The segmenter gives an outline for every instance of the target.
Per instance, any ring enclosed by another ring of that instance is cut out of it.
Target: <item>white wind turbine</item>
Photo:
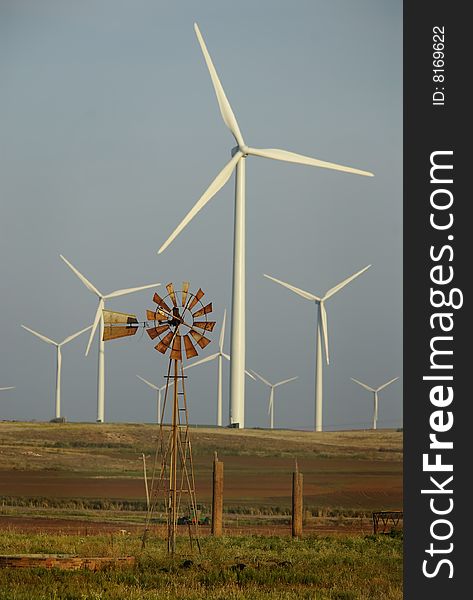
[[[105,300],[129,294],[135,292],[159,286],[160,282],[132,288],[117,290],[108,294],[103,294],[63,256],[60,255],[61,258],[83,283],[87,289],[96,295],[99,300],[97,309],[91,331],[85,354],[88,355],[95,332],[99,325],[98,356],[97,405],[97,422],[104,422],[105,389],[104,366],[104,344],[103,337],[104,327],[103,314],[102,312],[105,307]]]
[[[223,357],[228,361],[231,361],[231,357],[223,351],[225,331],[226,315],[226,310],[225,308],[219,340],[219,351],[212,355],[192,363],[184,367],[184,370],[186,370],[213,360],[217,358],[218,360],[217,394],[217,416],[216,420],[217,426],[222,426],[222,414],[223,384],[222,369]],[[254,379],[253,375],[245,369],[246,374],[253,379]]]
[[[240,131],[238,124],[220,81],[197,24],[193,25],[209,71],[223,120],[235,138],[237,145],[232,151],[232,158],[223,168],[194,206],[160,248],[159,253],[163,251],[222,187],[229,179],[234,170],[236,171],[235,186],[234,238],[231,341],[230,408],[230,422],[238,427],[244,428],[245,330],[245,160],[249,155],[341,171],[366,176],[373,176],[369,172],[324,161],[279,149],[259,149],[247,146]]]
[[[161,425],[162,407],[162,391],[166,389],[166,384],[160,387],[150,382],[137,374],[137,377],[151,388],[157,391],[157,423]],[[173,386],[173,381],[169,381],[169,386]]]
[[[385,388],[400,378],[397,377],[390,380],[384,384],[376,388],[371,387],[354,378],[350,378],[362,387],[369,391],[373,393],[373,399],[374,403],[373,410],[373,425],[372,429],[377,429],[378,411],[378,392]]]
[[[323,335],[326,361],[329,365],[329,356],[327,318],[325,302],[349,283],[366,271],[372,265],[369,265],[362,269],[328,290],[323,297],[320,297],[265,274],[265,277],[289,289],[307,300],[314,301],[318,308],[316,324],[316,370],[315,393],[315,431],[323,431],[323,375],[322,352],[322,337]]]
[[[0,391],[4,391],[8,390],[15,389],[15,386],[9,386],[7,387],[0,387]]]
[[[41,340],[56,347],[56,384],[55,407],[55,418],[58,419],[61,417],[61,374],[62,358],[61,347],[74,339],[86,331],[91,329],[93,326],[89,326],[67,337],[61,342],[56,342],[45,336],[33,330],[26,326],[22,325],[20,326]]]
[[[270,387],[269,403],[268,408],[268,413],[270,416],[270,428],[274,430],[274,392],[275,388],[295,380],[299,377],[296,376],[279,382],[275,384],[272,384],[262,376],[258,373],[252,369],[251,372],[265,384]]]

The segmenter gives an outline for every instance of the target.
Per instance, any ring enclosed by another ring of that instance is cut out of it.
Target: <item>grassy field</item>
[[[153,538],[141,554],[139,537],[87,536],[22,535],[10,533],[0,539],[0,554],[25,553],[65,553],[83,556],[115,556],[136,555],[138,560],[134,567],[109,568],[101,572],[30,569],[0,569],[0,600],[51,600],[55,599],[80,600],[195,600],[205,598],[209,600],[260,600],[272,598],[282,600],[400,600],[402,596],[402,540],[397,537],[384,536],[334,537],[309,537],[296,542],[287,537],[268,537],[208,538],[202,539],[202,554],[190,553],[187,543],[180,539],[177,557],[172,561],[166,554],[164,542]]]

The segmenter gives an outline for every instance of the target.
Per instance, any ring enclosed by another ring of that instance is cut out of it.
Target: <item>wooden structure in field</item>
[[[204,349],[211,341],[205,334],[214,330],[216,322],[207,320],[213,303],[203,304],[204,293],[201,288],[194,294],[189,291],[189,282],[183,282],[181,290],[175,290],[171,282],[166,287],[168,294],[163,298],[156,293],[152,296],[157,308],[147,311],[146,331],[151,339],[157,342],[155,349],[165,355],[169,350],[169,358],[163,404],[159,421],[159,431],[150,485],[149,506],[143,540],[144,548],[153,517],[163,503],[166,515],[168,553],[175,554],[178,528],[182,523],[187,526],[191,547],[195,541],[200,550],[198,535],[198,519],[191,443],[189,433],[188,411],[183,362],[183,352],[188,360],[198,355],[197,347]],[[139,323],[134,315],[104,311],[104,341],[135,334]],[[165,425],[166,410],[170,413],[170,421]]]

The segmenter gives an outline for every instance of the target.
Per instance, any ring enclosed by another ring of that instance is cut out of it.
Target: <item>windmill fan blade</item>
[[[158,390],[159,390],[159,387],[152,383],[142,377],[138,375],[137,376],[138,378],[145,383],[150,387],[153,389]]]
[[[149,284],[142,286],[117,290],[103,297],[105,298],[112,298],[117,297],[144,290],[160,286],[160,283],[152,283],[154,284]]]
[[[376,391],[380,391],[385,388],[391,384],[395,381],[399,379],[399,377],[395,377],[397,378],[392,379],[386,383],[379,387],[378,387]]]
[[[346,166],[324,161],[295,153],[279,149],[259,149],[249,148],[247,154],[288,162],[329,169],[365,176],[373,177],[373,173]]]
[[[195,362],[193,362],[185,367],[185,371],[193,367],[198,366],[211,361],[218,357],[218,352],[214,354],[209,356]]]
[[[269,386],[271,387],[272,385],[271,383],[258,373],[255,370],[251,369],[251,371],[253,374],[254,375],[264,383]]]
[[[174,332],[169,332],[154,348],[163,354],[167,353],[166,352],[170,347],[170,345],[174,336]]]
[[[203,349],[209,344],[211,340],[207,338],[203,335],[199,333],[194,330],[190,330],[190,334],[200,347]]]
[[[222,326],[219,341],[219,348],[220,352],[223,352],[224,340],[225,333],[226,315],[226,310],[225,308],[222,322]]]
[[[236,119],[218,76],[200,31],[197,24],[194,22],[194,28],[210,74],[223,120],[234,136],[237,142],[241,146],[245,144]]]
[[[34,335],[43,341],[52,345],[57,346],[58,344],[52,340],[41,334],[23,325],[21,325],[21,327]]]
[[[182,285],[182,306],[184,307],[186,304],[187,296],[189,288],[189,282],[185,281]]]
[[[166,285],[166,287],[167,289],[172,302],[175,307],[177,307],[177,303],[176,296],[174,290],[173,284],[171,283],[170,283]]]
[[[195,349],[191,341],[189,336],[186,334],[183,339],[184,339],[184,346],[187,360],[188,359],[192,358],[198,355],[198,353]]]
[[[223,186],[229,179],[237,163],[243,155],[239,150],[224,167],[212,182],[201,197],[161,247],[158,252],[158,254],[163,252],[194,217],[212,198]]]
[[[76,275],[91,292],[96,294],[97,296],[101,297],[102,295],[94,285],[83,275],[62,255],[60,255],[60,257]]]
[[[274,387],[277,387],[283,385],[287,383],[295,380],[299,378],[297,376],[279,382],[274,385]]]
[[[155,311],[151,310],[147,310],[146,312],[148,321],[156,321],[160,322],[162,321],[166,321],[170,318],[169,315],[165,314],[161,311],[159,309]]]
[[[102,312],[104,304],[103,300],[101,299],[98,306],[94,321],[91,332],[86,349],[85,355],[88,356],[89,351],[91,346],[94,335],[100,320],[102,317]]]
[[[146,329],[147,332],[151,339],[154,339],[163,333],[168,329],[169,329],[169,324],[164,324],[166,325],[161,325],[157,327],[153,328]]]
[[[375,389],[369,386],[354,378],[351,378],[351,380],[355,382],[361,386],[362,387],[371,392],[375,392]]]
[[[355,273],[327,291],[323,299],[326,300],[328,299],[347,285],[371,267],[371,265],[367,265],[366,267]]]
[[[204,307],[193,313],[193,317],[196,318],[212,312],[213,308],[212,307],[212,303],[209,303]]]
[[[182,361],[181,342],[181,336],[180,334],[176,334],[172,345],[171,356],[170,354],[171,359],[178,360]]]
[[[153,297],[153,301],[159,306],[165,310],[169,313],[171,313],[171,309],[161,297],[156,293],[155,293]]]
[[[199,289],[189,304],[188,309],[189,311],[193,311],[192,310],[197,303],[204,295],[204,293],[200,287]]]
[[[69,336],[62,341],[60,345],[64,345],[71,341],[86,331],[90,330],[92,327],[92,325],[91,325]]]
[[[323,302],[321,302],[320,305],[321,318],[322,326],[322,330],[324,342],[324,346],[327,366],[329,363],[329,354],[328,337],[327,316],[325,307]]]
[[[207,321],[197,322],[197,321],[193,323],[193,326],[207,331],[213,331],[216,322],[211,321]]]
[[[289,289],[304,298],[310,300],[315,301],[319,301],[322,299],[313,294],[282,281],[266,274],[264,274],[264,277],[269,279]]]

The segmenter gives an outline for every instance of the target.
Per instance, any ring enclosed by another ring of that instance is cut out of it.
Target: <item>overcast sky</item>
[[[202,356],[216,352],[224,307],[230,307],[234,179],[227,184],[162,255],[157,250],[230,157],[234,140],[221,118],[211,82],[192,25],[197,20],[245,139],[250,146],[281,148],[375,172],[374,179],[252,157],[247,162],[247,364],[272,382],[298,375],[298,380],[275,391],[275,427],[313,428],[314,413],[315,305],[263,278],[264,272],[319,295],[368,263],[374,266],[327,303],[331,365],[325,368],[324,428],[329,429],[362,428],[372,424],[372,397],[349,379],[353,376],[375,387],[398,375],[401,380],[380,393],[379,427],[399,427],[402,421],[402,5],[400,0],[215,1],[99,0],[77,2],[60,0],[1,0],[0,9],[1,136],[0,141],[0,280],[1,290],[0,387],[14,385],[16,390],[0,392],[0,419],[49,419],[54,416],[55,350],[20,328],[21,322],[58,341],[91,323],[98,302],[58,257],[61,252],[103,292],[154,282],[168,283],[189,280],[194,291],[201,286],[214,305],[217,328]],[[161,385],[168,362],[141,331],[133,338],[113,341],[106,345],[106,421],[151,422],[155,417],[154,393],[136,378],[136,373]],[[86,335],[63,347],[62,413],[71,421],[96,421],[97,343],[85,359]],[[216,362],[190,370],[187,388],[191,422],[215,423]],[[246,382],[246,426],[266,427],[268,389],[259,382]],[[110,301],[108,308],[142,315],[153,306],[151,290]],[[224,418],[228,420],[228,369],[225,365]]]

